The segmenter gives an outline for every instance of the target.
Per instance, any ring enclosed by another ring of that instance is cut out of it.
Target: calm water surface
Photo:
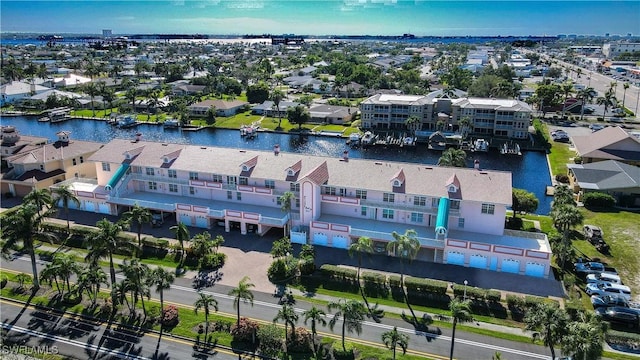
[[[15,126],[21,134],[45,137],[51,140],[56,140],[56,132],[64,130],[72,132],[71,137],[75,139],[102,142],[107,142],[115,138],[133,139],[137,132],[143,133],[142,140],[199,145],[206,145],[261,150],[271,150],[275,144],[279,144],[282,151],[337,157],[342,156],[343,150],[349,150],[350,158],[361,158],[429,164],[436,164],[441,153],[427,149],[425,144],[421,144],[416,148],[411,149],[403,148],[374,148],[365,150],[351,149],[345,144],[345,139],[341,138],[308,136],[301,138],[296,135],[269,133],[260,133],[256,139],[250,140],[242,138],[237,130],[207,129],[196,131],[184,131],[176,129],[165,129],[161,126],[143,124],[134,128],[122,129],[110,125],[102,121],[74,119],[59,123],[38,122],[36,117],[3,117],[0,124]],[[471,167],[476,159],[480,161],[481,167],[485,169],[509,171],[513,174],[513,187],[522,188],[535,194],[540,201],[537,214],[548,214],[552,198],[545,196],[546,186],[552,184],[545,154],[541,152],[525,152],[522,157],[500,155],[497,151],[486,153],[469,153],[467,157],[467,165]]]

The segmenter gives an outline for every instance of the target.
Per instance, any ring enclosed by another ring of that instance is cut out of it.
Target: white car
[[[605,295],[617,295],[623,297],[629,301],[631,298],[631,291],[629,287],[624,285],[602,282],[604,283],[595,283],[587,284],[586,293],[591,296],[594,295],[602,296]]]
[[[622,282],[620,278],[617,274],[605,272],[601,272],[603,273],[588,274],[586,277],[587,284],[592,283],[607,283],[618,284],[622,285]]]

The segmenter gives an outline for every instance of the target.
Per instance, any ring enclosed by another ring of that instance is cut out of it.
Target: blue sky
[[[640,1],[443,1],[421,0],[236,0],[112,1],[89,0],[81,1],[12,1],[0,0],[0,31],[6,32],[84,33],[97,34],[103,29],[112,29],[114,34],[151,33],[218,34],[277,34],[288,33],[317,35],[336,34],[396,35],[410,33],[420,36],[485,35],[511,35],[606,34],[640,34]]]

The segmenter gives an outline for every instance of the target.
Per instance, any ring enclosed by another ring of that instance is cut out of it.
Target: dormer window
[[[287,175],[288,176],[293,176],[295,175],[295,171],[294,170],[290,168],[289,170],[288,168]]]
[[[393,187],[400,187],[402,184],[400,180],[397,179],[393,181]]]
[[[450,193],[454,193],[458,191],[457,190],[456,186],[452,185],[451,184],[448,188],[448,192]]]
[[[165,164],[170,162],[170,159],[169,158],[165,156],[164,158],[163,156],[163,163],[165,163]]]
[[[242,165],[242,171],[249,171],[250,167],[246,165]]]
[[[124,157],[125,155],[125,159],[130,160],[131,158],[131,154],[129,152],[125,152]]]

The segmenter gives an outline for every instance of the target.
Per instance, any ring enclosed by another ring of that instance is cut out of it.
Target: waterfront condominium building
[[[378,130],[403,130],[407,128],[405,122],[411,116],[417,117],[420,122],[419,131],[432,131],[441,130],[447,132],[460,130],[460,121],[466,118],[470,123],[470,134],[501,137],[511,139],[527,139],[532,110],[529,105],[522,101],[510,99],[494,99],[461,97],[454,92],[450,94],[443,90],[439,90],[426,95],[408,95],[376,94],[363,101],[360,106],[362,123],[363,128]]]
[[[386,244],[393,240],[392,232],[404,233],[408,229],[415,230],[421,245],[417,258],[423,261],[440,262],[540,277],[549,276],[551,251],[545,234],[511,231],[504,228],[506,210],[511,204],[512,177],[510,172],[444,167],[420,164],[358,159],[349,159],[346,150],[342,157],[327,157],[279,152],[276,146],[273,151],[258,151],[227,148],[160,143],[117,139],[111,141],[91,156],[89,160],[95,162],[97,179],[74,179],[64,182],[75,188],[83,210],[118,215],[135,204],[157,211],[170,213],[178,221],[194,227],[207,228],[223,225],[226,231],[253,232],[262,235],[272,229],[285,232],[293,242],[347,249],[351,243],[364,235],[372,239],[378,252],[386,252]],[[283,211],[282,197],[287,191],[293,195],[289,211]]]

